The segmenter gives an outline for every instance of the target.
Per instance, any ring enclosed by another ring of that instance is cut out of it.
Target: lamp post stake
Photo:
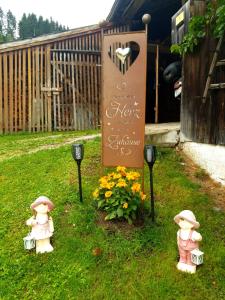
[[[83,202],[82,192],[82,188],[81,175],[81,161],[79,161],[77,162],[78,168],[78,176],[79,184],[79,188],[80,202]]]
[[[151,166],[149,167],[150,173],[150,187],[151,199],[150,197],[151,205],[151,214],[152,222],[156,221],[155,220],[154,202],[154,198],[153,185],[153,166]]]

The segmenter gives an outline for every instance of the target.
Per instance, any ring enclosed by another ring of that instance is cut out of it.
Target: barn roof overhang
[[[139,22],[141,27],[141,20],[143,15],[147,13],[151,15],[152,19],[150,25],[150,31],[152,32],[151,39],[154,40],[163,40],[166,36],[170,36],[171,26],[171,18],[177,11],[182,5],[182,0],[115,0],[115,1],[107,18],[107,21],[115,23],[128,23],[132,22],[136,24]]]

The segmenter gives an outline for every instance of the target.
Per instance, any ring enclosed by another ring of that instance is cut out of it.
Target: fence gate
[[[52,81],[51,85],[52,99],[52,118],[53,130],[77,130],[92,129],[96,128],[98,124],[100,88],[100,77],[101,73],[100,66],[100,52],[96,51],[78,50],[65,50],[53,49],[51,51]]]

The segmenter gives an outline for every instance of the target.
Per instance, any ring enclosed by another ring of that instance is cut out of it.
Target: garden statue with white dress
[[[45,196],[40,196],[31,204],[31,209],[34,211],[34,215],[26,221],[26,225],[31,226],[32,228],[30,235],[28,236],[29,238],[34,240],[36,244],[36,253],[40,253],[49,252],[53,251],[53,248],[50,242],[50,237],[53,235],[54,229],[52,217],[50,217],[48,213],[54,208],[54,205],[50,199]],[[28,238],[26,236],[26,238],[24,240]],[[25,248],[28,249],[30,248]]]
[[[201,234],[194,230],[200,227],[200,223],[196,221],[196,218],[192,211],[188,210],[184,210],[174,217],[174,221],[178,224],[180,228],[177,233],[177,242],[180,256],[179,261],[177,265],[177,269],[184,272],[192,273],[196,273],[196,265],[203,263],[203,253],[199,249],[199,243],[202,239]]]

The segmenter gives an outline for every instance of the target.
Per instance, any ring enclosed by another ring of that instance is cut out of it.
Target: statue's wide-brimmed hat
[[[37,198],[31,205],[31,209],[36,209],[34,208],[41,204],[45,204],[48,205],[48,210],[50,211],[54,208],[54,204],[52,202],[48,197],[44,196],[41,196]]]
[[[184,210],[182,211],[174,217],[174,221],[179,225],[180,219],[183,219],[191,223],[195,229],[199,228],[200,226],[199,222],[196,221],[196,218],[192,211],[188,210]]]

